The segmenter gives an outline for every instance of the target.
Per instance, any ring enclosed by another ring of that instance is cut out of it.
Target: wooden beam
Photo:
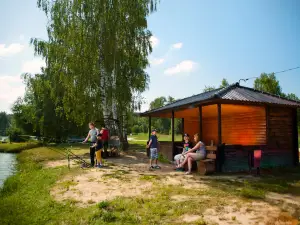
[[[298,126],[297,121],[298,123],[297,118],[298,120],[297,115],[297,109],[294,109],[293,112],[293,148],[294,164],[295,166],[299,166],[299,157],[298,140]]]
[[[148,135],[149,139],[148,137],[149,140],[151,136],[151,116],[149,116],[149,122],[148,127],[149,131]]]
[[[174,121],[174,111],[172,111],[172,117],[171,121],[172,129],[172,155],[174,155],[175,146],[174,145],[174,138],[175,134],[174,136],[175,127],[174,124],[175,126]]]
[[[203,126],[202,119],[202,105],[200,105],[199,108],[199,133],[200,137],[199,137],[202,142],[203,140],[203,132],[202,131],[203,127],[202,124]]]
[[[182,142],[184,139],[184,132],[185,134],[184,129],[184,118],[182,118],[182,125],[181,123],[182,127],[181,125],[182,129]]]
[[[221,105],[219,102],[218,107],[218,144],[222,144],[222,128],[221,123],[222,125],[221,118]]]

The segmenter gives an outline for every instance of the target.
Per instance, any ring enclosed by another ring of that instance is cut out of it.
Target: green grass
[[[78,221],[82,221],[81,224],[87,224],[90,215],[94,208],[78,208],[74,205],[76,201],[69,200],[64,202],[64,204],[58,203],[50,196],[50,190],[57,180],[61,178],[64,174],[70,173],[67,167],[61,167],[48,169],[44,169],[35,159],[45,159],[49,157],[49,153],[45,157],[38,156],[39,152],[44,153],[44,148],[38,149],[24,151],[18,155],[18,168],[19,172],[15,175],[10,177],[4,182],[4,186],[0,191],[0,224],[78,224]],[[51,157],[55,158],[56,154]]]
[[[118,198],[112,201],[108,201],[97,203],[91,199],[88,203],[91,205],[83,209],[77,206],[78,201],[75,199],[66,200],[61,203],[55,201],[50,194],[51,188],[55,185],[57,181],[67,175],[78,174],[82,173],[80,169],[74,169],[68,170],[68,167],[47,168],[43,168],[41,162],[51,159],[61,159],[60,155],[44,147],[21,152],[18,156],[18,173],[10,177],[5,181],[2,189],[0,189],[0,224],[93,224],[173,224],[178,217],[197,208],[195,213],[205,210],[206,205],[202,202],[199,206],[197,203],[197,198],[183,209],[180,203],[175,203],[170,201],[170,196],[173,194],[183,193],[185,190],[180,187],[172,187],[158,188],[154,186],[151,192],[155,196],[152,198],[145,197],[123,198]],[[70,180],[60,183],[62,189],[67,190],[77,183]],[[122,174],[127,173],[127,171],[120,170],[113,173],[113,178]],[[157,180],[153,177],[142,176],[143,179],[148,181]],[[199,194],[199,190],[194,190],[193,195]]]
[[[35,142],[27,142],[25,143],[0,143],[0,152],[14,153],[18,153],[24,150],[29,149],[31,149],[39,146],[42,144]]]
[[[129,136],[128,137],[128,138],[132,138],[137,141],[143,141],[147,142],[147,141],[149,138],[149,134],[145,133],[140,133],[135,135]],[[158,133],[157,136],[159,141],[170,141],[172,140],[172,136],[171,135],[161,134]],[[175,141],[181,141],[182,139],[182,135],[175,135]]]
[[[88,224],[92,225],[101,224],[173,224],[179,221],[179,224],[186,224],[179,220],[183,215],[189,214],[202,215],[206,209],[213,208],[221,210],[230,203],[229,199],[236,197],[242,197],[242,199],[259,199],[264,200],[265,194],[270,191],[300,195],[300,169],[279,170],[274,172],[272,176],[264,175],[260,178],[250,179],[235,179],[231,178],[217,179],[217,177],[201,177],[201,181],[208,181],[209,189],[196,189],[188,190],[179,185],[175,186],[171,185],[160,186],[160,180],[164,177],[157,175],[153,175],[143,174],[139,175],[141,182],[152,182],[153,186],[151,190],[147,190],[143,196],[139,196],[128,198],[120,197],[110,201],[95,202],[93,199],[89,200],[87,207],[83,208],[78,207],[78,201],[75,199],[66,200],[60,203],[54,200],[50,194],[52,187],[59,185],[63,191],[71,190],[76,183],[76,180],[69,180],[58,183],[62,178],[77,175],[82,173],[80,169],[73,168],[69,171],[67,167],[45,168],[42,167],[42,162],[50,160],[61,159],[65,157],[45,147],[40,147],[21,152],[18,156],[18,173],[10,177],[6,180],[2,189],[0,189],[0,224],[71,224]],[[119,179],[129,172],[124,170],[118,170],[107,175],[107,179],[115,178]],[[73,146],[73,151],[79,154],[85,154],[89,149],[85,146]],[[177,202],[171,199],[175,195],[189,195],[191,198],[182,202]],[[207,224],[202,218],[191,224]]]

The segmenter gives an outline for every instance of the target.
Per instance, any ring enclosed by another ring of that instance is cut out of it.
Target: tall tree
[[[105,0],[101,1],[93,0],[77,0],[73,1],[65,0],[52,1],[48,0],[38,0],[38,7],[44,11],[48,18],[48,41],[43,41],[36,39],[32,39],[36,54],[42,55],[46,60],[47,67],[44,72],[48,74],[53,88],[51,95],[55,102],[61,106],[67,118],[79,124],[83,124],[88,119],[95,119],[107,121],[108,116],[118,121],[117,128],[120,138],[127,138],[122,129],[122,124],[126,123],[126,115],[132,110],[136,98],[147,86],[149,79],[148,75],[144,70],[148,64],[147,56],[152,50],[150,43],[151,34],[147,27],[147,16],[156,9],[157,0],[117,0],[113,1]],[[60,95],[62,90],[65,90],[64,95]]]
[[[270,93],[276,95],[281,95],[282,93],[281,86],[280,88],[279,82],[276,77],[274,73],[266,74],[267,73],[262,73],[259,78],[256,78],[254,82],[254,88],[258,90]]]

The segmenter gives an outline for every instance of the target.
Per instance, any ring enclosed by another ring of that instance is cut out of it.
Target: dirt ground
[[[117,158],[110,158],[106,160],[106,167],[100,169],[96,168],[86,169],[82,170],[79,174],[67,176],[56,184],[51,193],[57,201],[71,200],[75,201],[79,207],[85,207],[99,202],[112,200],[118,197],[125,197],[132,198],[140,196],[146,198],[152,198],[157,190],[164,187],[178,187],[183,188],[187,191],[183,193],[169,193],[171,201],[175,203],[184,204],[195,201],[207,204],[207,208],[200,214],[191,212],[183,215],[178,218],[178,223],[196,224],[199,219],[203,219],[208,224],[265,224],[269,225],[274,224],[299,224],[298,218],[293,216],[293,207],[300,207],[300,201],[299,197],[291,196],[269,192],[264,201],[260,200],[247,199],[236,196],[229,195],[225,198],[221,198],[216,194],[210,194],[212,188],[207,180],[200,176],[192,175],[183,175],[185,173],[175,172],[171,164],[161,164],[162,168],[159,170],[149,171],[148,160],[144,153],[123,154]],[[63,166],[67,165],[67,160],[59,160],[55,161],[48,161],[44,167],[50,167]],[[199,196],[189,195],[189,192],[194,190],[203,191],[204,194]],[[78,167],[78,164],[72,162],[71,167]]]

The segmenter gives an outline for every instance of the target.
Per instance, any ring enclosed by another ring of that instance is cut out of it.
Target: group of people
[[[194,145],[190,140],[189,134],[184,134],[184,140],[182,146],[183,150],[181,154],[175,155],[174,159],[177,171],[183,171],[186,164],[188,165],[188,170],[185,174],[190,174],[192,169],[192,162],[200,160],[205,159],[206,153],[205,144],[199,139],[199,135],[197,132],[194,136]],[[103,149],[105,154],[107,154],[108,145],[109,137],[109,131],[103,125],[100,131],[96,128],[94,123],[90,121],[89,126],[90,129],[87,136],[83,142],[86,143],[90,139],[91,144],[90,149],[90,156],[91,166],[100,168],[103,166],[102,161],[102,155]],[[150,149],[150,169],[160,169],[160,166],[158,166],[158,142],[157,133],[156,129],[153,129],[149,140],[146,147]],[[96,156],[96,164],[95,161],[95,154]]]
[[[90,129],[86,138],[82,143],[86,143],[90,138],[91,147],[90,145],[90,158],[91,166],[94,167],[94,166],[100,168],[103,166],[102,161],[102,153],[104,149],[104,154],[107,154],[108,145],[109,137],[109,131],[103,125],[100,131],[96,128],[94,123],[90,121],[89,125],[89,129]],[[96,156],[96,164],[95,161],[95,154]]]
[[[196,161],[201,160],[206,158],[206,153],[205,144],[201,141],[200,140],[199,135],[197,132],[194,136],[194,144],[190,141],[190,137],[189,134],[184,134],[184,140],[182,146],[183,150],[181,154],[179,154],[175,155],[174,159],[177,171],[184,171],[184,168],[187,163],[188,167],[188,171],[185,173],[187,174],[191,174],[193,161]],[[157,169],[161,168],[157,165],[158,157],[158,140],[156,135],[157,131],[155,130],[156,129],[152,130],[151,136],[147,145],[147,148],[150,148],[150,169]],[[153,165],[154,160],[155,164]]]

